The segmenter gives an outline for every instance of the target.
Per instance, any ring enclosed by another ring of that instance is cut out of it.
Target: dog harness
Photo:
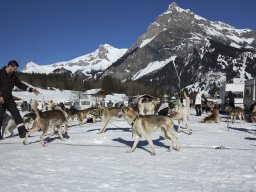
[[[132,122],[131,124],[132,128],[135,122],[139,116],[138,114]]]

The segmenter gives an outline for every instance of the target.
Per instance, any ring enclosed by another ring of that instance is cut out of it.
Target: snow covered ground
[[[45,191],[50,192],[82,191],[95,192],[125,191],[129,192],[148,191],[159,191],[163,192],[176,191],[183,192],[192,191],[196,192],[201,191],[213,192],[222,191],[229,192],[256,191],[256,127],[248,123],[239,122],[231,125],[228,132],[225,118],[218,124],[209,125],[198,123],[203,117],[197,117],[192,113],[190,123],[193,130],[193,135],[187,135],[184,128],[181,133],[176,133],[181,146],[181,151],[167,152],[168,143],[160,136],[160,130],[152,134],[156,148],[156,156],[150,156],[148,143],[144,139],[140,141],[139,146],[134,153],[125,153],[131,146],[133,142],[130,126],[124,119],[113,119],[108,125],[107,133],[97,134],[103,123],[99,120],[94,124],[89,123],[82,126],[75,120],[69,123],[69,138],[64,141],[60,141],[57,135],[53,136],[47,135],[48,147],[42,147],[39,141],[39,132],[32,135],[28,140],[29,144],[24,146],[21,139],[16,135],[0,141],[0,149],[1,153],[0,160],[0,185],[3,192]]]

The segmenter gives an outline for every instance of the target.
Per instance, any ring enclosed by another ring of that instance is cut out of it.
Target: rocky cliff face
[[[256,32],[248,29],[237,29],[227,24],[220,22],[213,22],[203,18],[195,14],[191,11],[180,8],[176,3],[172,3],[166,12],[157,17],[156,21],[150,25],[145,33],[139,37],[136,43],[118,60],[111,65],[102,75],[109,74],[121,80],[135,80],[158,87],[160,86],[165,87],[172,86],[176,89],[183,88],[194,83],[202,89],[209,89],[214,84],[218,86],[226,82],[231,82],[235,79],[239,79],[242,81],[248,78],[256,77],[256,52]]]

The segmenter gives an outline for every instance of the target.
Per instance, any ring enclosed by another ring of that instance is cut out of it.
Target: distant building
[[[228,92],[231,91],[234,95],[234,103],[236,107],[240,107],[244,108],[244,92],[245,84],[243,83],[226,83],[226,84],[220,87],[220,97],[222,104],[227,104],[228,102]]]
[[[101,89],[90,89],[92,90],[87,90],[87,91],[83,93],[83,96],[87,98],[93,97],[98,98],[105,98],[107,94],[107,92]]]

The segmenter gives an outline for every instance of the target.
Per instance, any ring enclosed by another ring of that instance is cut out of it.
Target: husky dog
[[[100,118],[101,120],[103,112],[105,109],[106,108],[96,108],[94,109],[93,109],[90,111],[89,112],[90,115],[95,117],[95,119]]]
[[[252,110],[251,117],[251,121],[252,123],[256,123],[256,105],[255,105]]]
[[[173,126],[173,122],[171,118],[167,116],[157,115],[146,115],[144,116],[140,115],[130,107],[123,107],[122,110],[124,117],[127,121],[132,126],[134,137],[135,135],[135,140],[131,149],[126,152],[132,152],[135,150],[140,139],[142,137],[146,138],[151,148],[151,155],[155,155],[156,153],[154,145],[152,140],[150,136],[150,133],[157,130],[159,128],[161,129],[164,134],[165,138],[170,142],[170,146],[168,150],[169,151],[173,150],[172,149],[172,144],[174,141],[175,145],[175,149],[179,151],[180,148],[177,137],[174,135]]]
[[[158,102],[157,101],[155,98],[151,101],[149,102],[142,102],[143,98],[140,98],[138,104],[139,113],[140,115],[153,114],[155,113],[155,109],[157,105]]]
[[[94,110],[94,108],[92,107],[90,108],[89,108],[82,110],[77,111],[76,116],[77,114],[77,118],[80,123],[80,127],[81,126],[84,124],[84,120],[89,118],[93,118],[93,122],[96,122],[96,118],[94,116],[90,115],[90,111]]]
[[[217,109],[216,107],[212,109],[210,113],[211,113],[210,115],[204,118],[201,122],[202,123],[210,123],[208,124],[213,123],[219,123],[220,121],[220,117],[218,107]]]
[[[172,119],[174,120],[178,120],[178,132],[180,132],[180,125],[182,120],[185,124],[185,125],[189,132],[188,133],[189,135],[192,134],[192,130],[189,125],[188,121],[190,113],[190,108],[186,106],[184,106],[181,104],[177,105],[176,104],[175,111],[171,116]]]
[[[120,118],[122,115],[122,110],[121,108],[117,108],[114,107],[110,108],[105,108],[100,110],[102,110],[101,114],[102,113],[101,117],[103,122],[103,126],[98,133],[98,134],[103,133],[106,131],[106,127],[109,122],[111,118],[116,117]]]
[[[245,116],[244,109],[243,109],[240,107],[234,107],[226,106],[225,109],[225,111],[229,113],[231,117],[231,123],[235,123],[236,117],[238,116],[240,120],[244,120],[243,121],[245,120]]]
[[[26,114],[23,116],[23,122],[25,123],[29,123],[34,120],[36,119],[36,114],[34,112],[30,112]]]
[[[16,124],[14,120],[11,115],[10,115],[6,113],[5,113],[2,123],[2,137],[4,137],[5,133],[6,135],[8,131],[10,132],[10,136],[13,136],[14,132],[13,130],[16,128]]]
[[[75,117],[77,117],[77,114],[79,110],[78,110],[74,108],[69,108],[71,109],[65,108],[64,110],[67,114],[67,119],[69,120],[70,119],[74,120]]]
[[[40,128],[42,129],[42,133],[40,136],[40,138],[42,146],[46,146],[45,142],[44,141],[44,136],[47,132],[49,128],[50,124],[51,125],[58,128],[58,132],[61,139],[62,141],[63,139],[61,128],[61,125],[65,123],[66,130],[67,128],[67,123],[66,125],[67,120],[64,112],[60,110],[54,110],[46,111],[42,112],[37,109],[38,104],[37,101],[33,100],[31,106],[34,111],[35,112],[37,117],[33,123],[31,130],[27,133],[23,141],[23,144],[26,144],[28,136],[30,135]]]
[[[27,128],[31,127],[29,125],[33,124],[32,123],[36,118],[36,114],[33,112],[32,112],[25,114],[23,117],[23,121]]]
[[[174,112],[171,116],[172,119],[174,120],[178,120],[178,132],[180,132],[180,128],[181,120],[185,123],[186,128],[188,129],[189,133],[188,133],[189,135],[192,134],[192,130],[189,125],[188,122],[190,114],[190,101],[185,92],[184,91],[185,101],[186,105],[181,104],[181,103],[175,106]]]
[[[51,100],[51,101],[47,103],[48,110],[52,110],[56,108],[55,107],[58,105],[55,103]]]

